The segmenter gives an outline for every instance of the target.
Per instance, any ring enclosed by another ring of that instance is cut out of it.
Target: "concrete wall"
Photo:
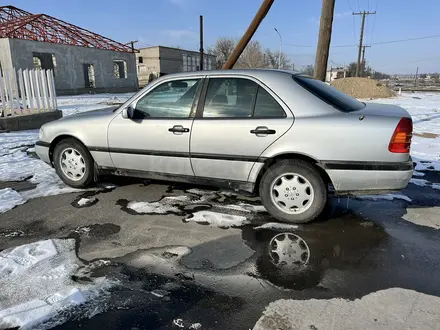
[[[5,38],[1,38],[0,41],[0,62],[2,69],[11,68],[12,68],[12,61],[10,49],[9,39]]]
[[[34,67],[33,58],[33,53],[49,53],[54,54],[56,59],[55,78],[55,85],[58,94],[71,94],[87,92],[91,90],[95,92],[128,92],[137,90],[136,57],[134,53],[118,52],[114,51],[67,45],[42,42],[17,39],[9,39],[12,61],[14,68],[30,69]],[[95,89],[85,88],[84,71],[83,64],[93,64],[95,75]],[[115,77],[113,67],[113,60],[122,60],[126,61],[127,67],[127,78],[121,78]]]
[[[198,52],[175,48],[160,46],[146,48],[140,49],[140,52],[136,54],[137,60],[139,85],[142,86],[147,85],[150,74],[152,73],[156,76],[186,71],[195,71],[194,68],[188,70],[188,65],[184,63],[184,56],[192,58],[199,58],[200,54]],[[215,56],[204,54],[205,59],[211,58],[211,67],[208,66],[208,61],[204,70],[214,70],[216,66],[216,60]],[[140,64],[139,57],[142,57],[143,63]],[[196,62],[198,67],[200,63]]]

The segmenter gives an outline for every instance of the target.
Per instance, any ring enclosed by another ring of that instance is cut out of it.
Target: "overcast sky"
[[[107,0],[77,0],[73,1],[45,0],[34,1],[24,0],[14,0],[13,5],[34,13],[44,13],[56,17],[124,43],[134,39],[140,40],[136,47],[155,45],[176,46],[193,50],[198,50],[198,34],[199,14],[204,15],[205,25],[205,48],[215,43],[216,37],[225,36],[240,37],[247,27],[261,3],[261,0],[136,0],[125,1]],[[361,21],[360,16],[353,16],[352,11],[366,10],[377,11],[376,15],[367,16],[365,32],[365,41],[373,46],[367,49],[366,57],[368,62],[375,70],[391,73],[413,73],[419,65],[419,72],[440,72],[440,37],[402,42],[382,44],[374,44],[380,42],[440,35],[440,0],[336,0],[335,15],[332,38],[332,46],[350,45],[347,47],[332,47],[329,65],[343,65],[356,60]],[[322,0],[275,0],[274,4],[254,37],[261,42],[263,46],[277,50],[279,46],[279,38],[273,28],[279,29],[283,39],[283,50],[295,64],[296,68],[314,63]]]

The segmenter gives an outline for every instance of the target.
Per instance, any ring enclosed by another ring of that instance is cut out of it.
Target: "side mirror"
[[[130,119],[134,118],[135,109],[130,105],[131,106],[127,106],[129,107],[123,109],[122,113],[122,117],[126,119]]]

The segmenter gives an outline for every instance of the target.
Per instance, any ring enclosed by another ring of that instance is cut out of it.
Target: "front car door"
[[[133,119],[124,118],[121,113],[113,119],[108,128],[108,137],[109,151],[115,167],[120,170],[173,174],[179,175],[194,176],[189,157],[189,143],[192,123],[195,113],[203,79],[202,77],[173,79],[163,82],[133,101],[131,105],[135,109]]]
[[[259,157],[263,151],[286,132],[293,123],[293,116],[290,111],[273,92],[257,80],[247,76],[235,77],[209,77],[202,104],[198,107],[204,111],[198,113],[193,123],[191,138],[191,161],[196,177],[223,179],[234,181],[247,182],[252,168],[256,162],[264,162]]]

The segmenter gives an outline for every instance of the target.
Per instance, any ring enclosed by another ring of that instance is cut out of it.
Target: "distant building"
[[[200,54],[199,52],[163,46],[155,46],[153,47],[143,48],[136,54],[137,62],[137,73],[139,86],[142,87],[149,83],[152,80],[164,75],[172,73],[191,71],[196,71],[200,70]],[[203,70],[214,70],[216,67],[216,57],[208,54],[204,54],[204,61]]]
[[[54,74],[55,87],[58,94],[70,94],[90,92],[129,92],[137,90],[136,61],[135,55],[130,47],[56,18],[45,14],[33,14],[12,6],[2,6],[0,10],[0,71],[16,69],[48,69],[53,70]]]
[[[326,81],[329,82],[330,82],[336,79],[345,78],[347,73],[347,71],[345,68],[339,67],[337,68],[331,68],[331,70],[327,71],[326,74]]]

